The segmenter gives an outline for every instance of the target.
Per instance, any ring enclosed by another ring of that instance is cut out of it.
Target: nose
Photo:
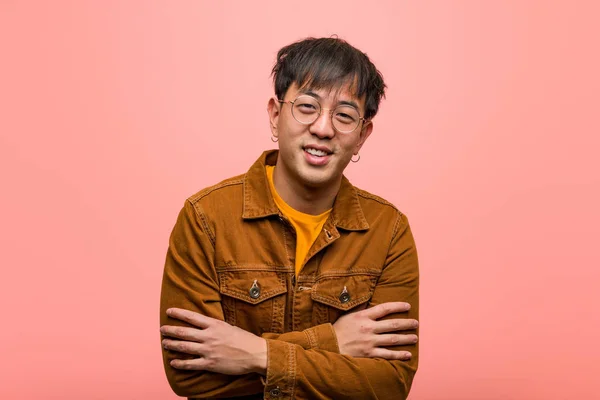
[[[310,125],[309,129],[311,133],[322,139],[331,138],[335,135],[335,130],[333,127],[331,117],[331,110],[323,109],[321,113],[317,119]]]

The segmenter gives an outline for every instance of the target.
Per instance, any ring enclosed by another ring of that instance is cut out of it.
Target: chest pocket
[[[266,332],[283,333],[287,287],[285,274],[272,271],[242,270],[230,270],[219,272],[219,281],[222,305],[226,322],[258,335]]]
[[[312,288],[311,297],[314,303],[312,323],[315,325],[326,323],[333,323],[346,312],[364,309],[367,305],[373,294],[379,274],[374,272],[372,273],[349,273],[344,275],[324,276],[320,277]]]

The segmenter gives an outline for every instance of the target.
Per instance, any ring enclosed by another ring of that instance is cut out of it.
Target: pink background
[[[353,183],[392,201],[409,216],[419,247],[422,278],[421,363],[410,400],[600,399],[597,373],[600,356],[599,300],[600,106],[598,3],[594,1],[372,1],[368,2],[182,1],[1,1],[0,6],[0,84],[1,264],[0,393],[1,399],[175,399],[162,372],[158,325],[159,289],[168,236],[185,198],[205,186],[246,170],[263,149],[270,148],[266,103],[273,92],[269,75],[277,49],[302,37],[338,35],[368,53],[385,76],[389,89],[359,163],[346,170]]]

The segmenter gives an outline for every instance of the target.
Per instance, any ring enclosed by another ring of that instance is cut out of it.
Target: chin
[[[335,177],[328,171],[299,171],[299,175],[303,183],[307,186],[313,188],[319,188],[330,184],[335,181]]]

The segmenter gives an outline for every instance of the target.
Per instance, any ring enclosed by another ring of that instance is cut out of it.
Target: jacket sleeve
[[[410,361],[390,361],[382,359],[355,358],[318,349],[306,349],[294,344],[272,340],[268,340],[268,358],[267,377],[265,385],[265,399],[290,399],[299,398],[322,399],[407,399],[418,364],[418,344],[388,347],[393,350],[407,350],[413,354]],[[412,305],[408,314],[391,315],[386,318],[411,318],[418,319],[418,294],[419,278],[417,253],[412,234],[406,216],[398,213],[385,265],[370,302],[369,307],[389,301],[406,301]],[[404,332],[418,334],[418,330]]]
[[[186,201],[170,236],[163,276],[160,305],[160,325],[186,325],[185,322],[169,318],[166,314],[167,308],[176,307],[191,310],[213,318],[225,320],[221,305],[218,281],[214,265],[214,247],[209,237],[204,230],[203,217],[190,202]],[[190,371],[178,370],[168,365],[172,359],[194,358],[193,356],[166,350],[161,345],[165,370],[170,386],[177,395],[197,398],[230,397],[260,393],[264,390],[264,378],[257,374],[233,376],[203,371]],[[290,332],[282,334],[266,333],[262,336],[272,342],[290,343],[304,349],[320,349],[339,353],[335,333],[331,324],[324,324],[299,332]]]
[[[311,327],[302,331],[293,331],[280,334],[276,333],[264,333],[260,336],[266,339],[273,339],[298,345],[305,349],[318,349],[336,353],[339,353],[339,349],[335,332],[332,324],[328,323]]]

